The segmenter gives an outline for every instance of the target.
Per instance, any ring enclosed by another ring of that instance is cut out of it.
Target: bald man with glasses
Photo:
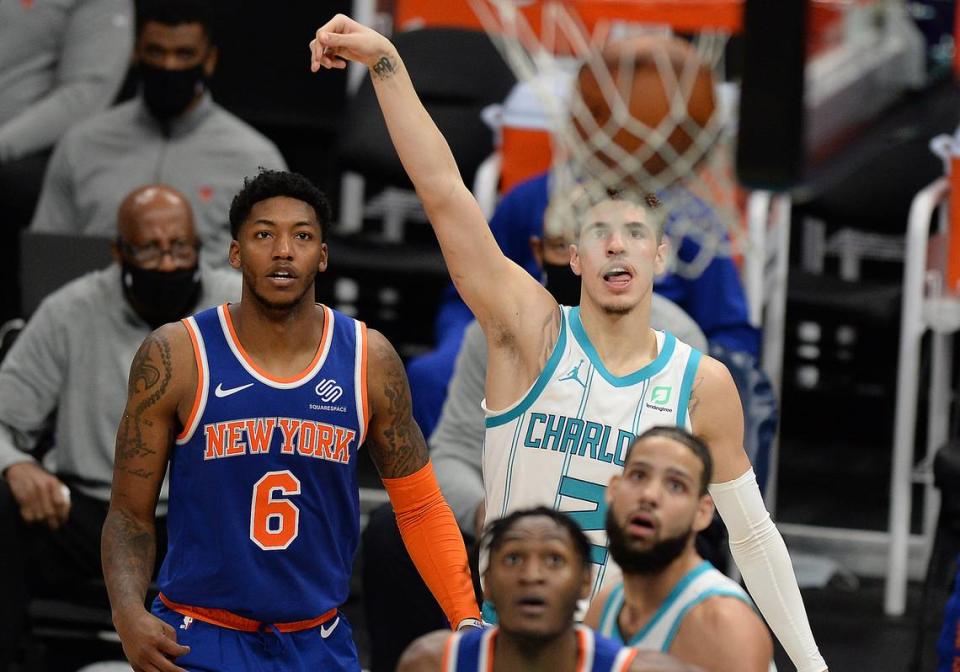
[[[208,307],[239,299],[240,276],[232,271],[208,269],[202,265],[190,205],[181,193],[162,184],[137,188],[124,199],[117,214],[117,236],[113,244],[115,262],[107,268],[84,275],[45,298],[0,366],[0,530],[5,545],[0,557],[0,661],[1,672],[19,655],[29,597],[49,593],[63,595],[87,580],[101,578],[100,532],[110,499],[115,434],[125,403],[128,371],[139,344],[156,327]],[[33,454],[37,437],[51,430],[55,449],[40,460]],[[165,487],[157,514],[165,515]],[[166,545],[164,540],[156,546],[161,553]]]

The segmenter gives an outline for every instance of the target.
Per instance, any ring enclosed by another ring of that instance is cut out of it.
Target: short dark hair
[[[504,535],[520,520],[533,517],[545,517],[549,518],[567,530],[572,540],[575,552],[580,559],[584,568],[589,567],[591,552],[591,544],[578,524],[568,515],[545,506],[540,506],[533,508],[517,510],[506,516],[488,524],[483,534],[481,547],[487,548],[490,555],[504,543]]]
[[[671,426],[656,426],[636,436],[628,448],[623,460],[626,465],[636,445],[645,439],[657,437],[664,438],[675,441],[689,448],[699,459],[703,466],[700,485],[700,496],[705,495],[712,477],[713,463],[712,457],[708,446],[703,439],[682,428]]]
[[[249,216],[254,205],[270,198],[283,196],[302,201],[314,209],[321,229],[321,241],[326,240],[326,233],[332,216],[329,203],[324,193],[307,178],[295,172],[262,169],[254,178],[245,177],[243,187],[232,200],[229,213],[230,228],[233,239],[237,239],[240,227]]]
[[[136,34],[138,38],[147,22],[154,22],[169,26],[174,26],[192,23],[197,23],[201,25],[209,40],[214,42],[213,14],[209,6],[209,0],[142,0],[137,6]]]

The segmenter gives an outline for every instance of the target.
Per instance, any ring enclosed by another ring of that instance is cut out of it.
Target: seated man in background
[[[40,190],[51,148],[69,127],[106,108],[112,103],[127,70],[133,38],[133,0],[66,0],[53,6],[28,2],[0,2],[0,170],[0,201],[4,214],[3,230],[6,242],[0,255],[0,323],[19,314],[16,276],[18,263],[16,235],[29,224]]]
[[[243,178],[261,168],[282,169],[286,166],[276,147],[260,133],[214,103],[206,86],[217,64],[218,52],[213,42],[208,4],[202,0],[145,0],[139,10],[134,58],[141,85],[139,96],[72,128],[56,147],[45,177],[43,190],[30,228],[36,231],[111,236],[110,221],[119,203],[132,188],[149,182],[164,182],[186,195],[194,212],[196,230],[209,264],[226,267],[230,236],[228,218],[230,199]]]
[[[22,638],[29,596],[47,591],[62,591],[84,580],[100,578],[100,531],[108,508],[113,468],[113,445],[126,398],[126,378],[134,355],[143,339],[159,325],[181,318],[197,310],[239,298],[240,276],[231,272],[200,267],[198,246],[188,199],[170,187],[160,185],[137,188],[123,202],[116,217],[115,263],[105,269],[86,274],[48,296],[33,315],[0,367],[0,534],[5,541],[0,564],[0,670],[5,670]],[[40,464],[29,452],[54,410],[53,449]]]
[[[487,349],[485,337],[478,323],[474,321],[467,327],[439,422],[429,442],[439,484],[469,545],[478,539],[483,517],[484,492],[482,458],[485,426],[482,406],[487,365]],[[363,540],[364,603],[372,650],[371,672],[392,672],[405,647],[415,638],[434,629],[442,628],[445,622],[443,614],[418,575],[403,546],[390,504],[386,504],[372,512]],[[542,272],[546,287],[561,305],[578,305],[580,300],[580,278],[571,270],[569,245],[551,217],[547,217],[547,225],[531,241],[532,255]],[[651,323],[655,328],[673,333],[678,338],[698,349],[706,348],[706,338],[691,318],[668,299],[653,294],[651,308]],[[390,604],[408,604],[405,617],[397,621]]]
[[[688,278],[669,271],[655,279],[653,291],[674,302],[694,320],[706,336],[711,347],[718,346],[726,351],[743,352],[755,358],[759,351],[759,331],[749,323],[747,303],[737,268],[731,258],[717,255],[697,277]],[[439,309],[435,325],[436,349],[409,362],[408,373],[413,394],[415,418],[427,435],[436,425],[465,328],[474,317],[452,286],[447,291]],[[490,228],[504,254],[536,277],[540,269],[529,245],[530,237],[539,235],[549,203],[548,172],[514,186],[499,203],[490,221]],[[672,241],[679,259],[690,262],[700,249],[690,237]],[[670,236],[672,220],[683,215],[669,215],[665,224],[665,233]]]
[[[623,474],[612,479],[606,491],[606,524],[610,553],[623,572],[622,581],[597,595],[583,623],[615,641],[639,649],[667,652],[688,663],[700,665],[711,672],[767,672],[771,667],[773,649],[770,635],[745,591],[697,553],[693,540],[714,518],[714,504],[707,491],[713,465],[708,446],[684,429],[666,426],[652,428],[636,438],[625,456]]]
[[[546,507],[516,511],[489,524],[483,542],[491,557],[484,578],[486,598],[496,607],[500,622],[498,627],[457,633],[437,632],[422,637],[407,650],[397,668],[397,672],[476,672],[518,670],[530,672],[695,672],[693,668],[666,654],[627,648],[574,621],[578,601],[589,597],[592,586],[590,543],[578,525],[566,515]]]

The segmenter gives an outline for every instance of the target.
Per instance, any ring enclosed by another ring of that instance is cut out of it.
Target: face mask
[[[198,266],[167,272],[151,269],[143,269],[124,262],[120,265],[124,293],[137,313],[153,328],[178,320],[189,314],[196,304],[200,294],[200,272]]]
[[[581,292],[581,279],[572,270],[569,265],[557,265],[544,263],[543,270],[545,277],[545,285],[547,289],[561,305],[577,306],[580,302]]]
[[[161,121],[167,121],[182,113],[205,87],[206,79],[202,63],[188,69],[172,70],[139,63],[139,72],[142,84],[142,92],[145,105],[154,117]]]

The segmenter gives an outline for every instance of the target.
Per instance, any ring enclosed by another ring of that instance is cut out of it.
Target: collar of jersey
[[[587,355],[597,370],[607,382],[616,387],[625,387],[639,383],[655,375],[665,368],[673,353],[676,339],[671,333],[665,332],[662,346],[658,355],[654,360],[640,369],[624,376],[616,376],[607,369],[589,338],[581,322],[579,306],[570,309],[570,326],[576,340]]]
[[[694,580],[705,572],[712,568],[712,564],[705,559],[699,564],[691,569],[673,588],[652,617],[625,645],[633,646],[642,641],[682,593]],[[619,634],[622,639],[623,635],[619,625],[619,610],[617,611],[616,625]],[[620,609],[624,608],[622,603]],[[625,602],[625,594],[623,597]]]

